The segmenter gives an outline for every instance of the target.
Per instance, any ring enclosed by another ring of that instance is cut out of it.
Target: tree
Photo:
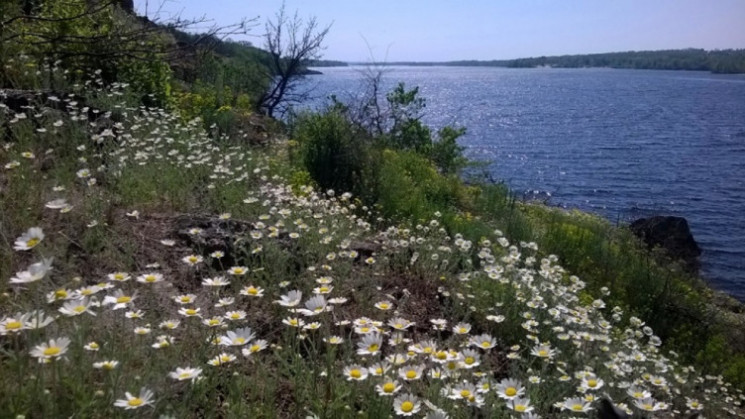
[[[314,16],[305,21],[300,18],[296,11],[292,17],[287,15],[283,4],[274,19],[266,22],[265,47],[270,56],[269,68],[273,81],[269,88],[259,99],[258,107],[265,114],[272,117],[278,113],[284,113],[291,104],[299,102],[308,97],[309,91],[300,89],[299,81],[304,77],[305,65],[308,61],[321,58],[322,42],[330,30],[331,25],[321,27]]]
[[[49,79],[45,84],[54,89],[54,68],[59,68],[73,72],[81,71],[87,74],[98,71],[103,80],[108,82],[115,81],[140,82],[143,91],[157,91],[152,84],[159,84],[166,87],[170,72],[169,63],[199,42],[235,34],[245,34],[254,20],[243,20],[237,24],[225,26],[214,26],[199,36],[191,46],[176,42],[170,33],[191,29],[208,21],[204,18],[183,20],[178,17],[161,21],[157,15],[149,17],[135,15],[131,0],[3,0],[0,5],[0,61],[4,62],[21,57],[28,57],[22,68],[17,65],[7,65],[0,68],[0,87],[39,87],[19,79],[19,73],[28,72],[26,68],[35,68],[34,73],[47,74]]]

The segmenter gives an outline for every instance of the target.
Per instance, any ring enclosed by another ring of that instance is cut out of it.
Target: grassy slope
[[[511,417],[516,404],[499,396],[499,382],[511,377],[526,396],[519,401],[544,417],[577,416],[554,404],[595,408],[594,398],[606,392],[631,410],[640,411],[625,388],[632,383],[652,392],[664,417],[691,410],[689,397],[703,404],[708,417],[723,417],[738,410],[743,393],[716,377],[703,377],[651,343],[657,340],[639,319],[611,302],[635,290],[633,284],[618,283],[605,297],[596,282],[584,282],[548,253],[570,240],[599,240],[598,252],[613,252],[613,242],[593,236],[597,218],[567,223],[564,214],[536,206],[520,210],[500,191],[472,191],[468,203],[475,214],[450,212],[406,226],[387,218],[368,224],[374,217],[349,198],[327,196],[302,185],[284,186],[292,171],[283,144],[258,149],[206,137],[199,123],[184,124],[166,111],[137,109],[122,102],[120,91],[88,91],[88,106],[116,111],[122,122],[100,119],[92,126],[79,110],[84,104],[67,103],[72,112],[53,111],[40,103],[20,115],[3,108],[0,117],[3,139],[0,212],[0,282],[4,291],[0,312],[0,416],[53,417],[118,417],[132,414],[216,417],[386,417],[405,407],[428,412],[424,399],[456,417]],[[291,290],[303,291],[299,307],[310,306],[309,297],[321,294],[332,310],[305,316],[273,302]],[[13,285],[10,279],[44,257],[54,257],[53,268],[38,281]],[[69,347],[61,347],[63,359],[39,364],[33,348],[56,338],[70,338]],[[14,250],[15,240],[35,225],[42,228],[46,237],[31,250]],[[245,346],[214,344],[245,326],[256,333]],[[201,368],[197,382],[168,377],[178,366]],[[526,236],[541,225],[548,243],[539,247]],[[42,328],[33,327],[39,311],[56,319]],[[203,280],[222,276],[231,283],[221,287],[204,286]],[[397,396],[378,396],[385,382],[394,382]],[[117,400],[143,405],[131,412],[115,406]],[[59,310],[89,306],[81,315],[67,315]],[[95,365],[108,359],[119,363],[111,371]],[[63,199],[70,207],[48,208],[54,199]],[[143,387],[155,394],[133,401]],[[192,267],[186,259],[190,254],[204,258]],[[163,274],[163,281],[148,283],[149,274]],[[527,242],[506,240],[495,228]],[[312,328],[294,328],[300,320]],[[246,267],[239,275],[231,267]]]

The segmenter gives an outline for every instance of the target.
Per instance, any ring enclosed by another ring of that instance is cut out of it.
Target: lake
[[[702,252],[702,274],[714,286],[745,302],[745,75],[720,75],[698,72],[599,69],[519,69],[460,67],[387,67],[384,79],[384,91],[388,91],[400,81],[410,87],[418,86],[427,103],[424,121],[434,128],[450,125],[465,127],[468,133],[460,139],[470,158],[488,162],[488,172],[527,198],[549,199],[550,204],[597,213],[616,223],[627,223],[641,217],[653,215],[673,215],[686,217]],[[319,68],[325,74],[308,77],[306,83],[315,87],[313,106],[318,106],[331,93],[345,101],[360,92],[362,83],[361,67]]]

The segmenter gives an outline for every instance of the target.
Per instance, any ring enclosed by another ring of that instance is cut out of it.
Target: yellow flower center
[[[379,347],[379,345],[377,344],[371,344],[370,346],[369,344],[368,351],[370,352],[374,352],[378,351]]]
[[[360,328],[360,330],[362,333],[368,333],[370,330],[371,329],[367,327],[364,327]]]
[[[193,309],[189,309],[185,310],[185,312],[187,315],[193,315],[197,314],[197,310]]]
[[[248,287],[247,293],[251,295],[254,295],[258,294],[258,290],[256,288],[252,287],[250,287],[249,289]]]
[[[588,387],[593,388],[595,388],[598,384],[597,380],[593,379],[589,380],[587,382]]]
[[[148,275],[145,277],[145,281],[148,282],[155,282],[157,280],[156,276],[152,275]]]
[[[433,352],[433,348],[428,346],[424,348],[423,347],[423,352],[426,354],[431,354]]]
[[[5,329],[8,330],[17,330],[21,328],[22,327],[22,323],[18,321],[11,321],[7,323],[6,322]]]
[[[576,404],[572,405],[572,410],[575,411],[582,411],[583,409],[583,405],[579,404]]]
[[[238,344],[242,344],[246,342],[245,338],[239,337],[237,338],[236,338],[234,342]]]
[[[414,370],[410,370],[406,372],[405,376],[409,379],[413,379],[417,377],[417,372]]]
[[[403,329],[404,327],[405,326],[401,323],[396,323],[394,326],[394,328],[399,329]]]
[[[123,304],[128,303],[131,301],[131,297],[127,296],[121,296],[117,298],[116,301],[119,304]]]
[[[97,343],[93,342],[88,346],[93,349],[98,349],[99,347],[99,345]]]
[[[241,316],[237,313],[233,313],[230,315],[231,319],[239,319],[240,317]]]
[[[649,404],[642,404],[642,409],[645,410],[650,411],[654,410],[654,409],[653,405]]]
[[[133,398],[127,401],[128,406],[135,407],[141,406],[144,402],[141,398]]]
[[[465,364],[470,365],[476,362],[474,357],[466,357],[464,361]]]
[[[516,395],[517,393],[517,389],[513,387],[508,387],[505,391],[505,395],[509,396],[507,397],[512,397]]]
[[[189,256],[188,259],[189,262],[195,264],[193,263],[197,263],[198,259],[196,256]]]
[[[662,380],[660,379],[655,379],[654,381],[654,385],[655,384],[659,385],[662,384]]]
[[[538,351],[538,355],[541,357],[547,357],[549,353],[548,352],[547,350],[543,349],[542,349]]]
[[[291,319],[290,319],[289,323],[293,326],[297,326],[299,323],[298,319],[293,319],[295,318]]]
[[[125,275],[121,273],[117,273],[114,275],[114,279],[120,281],[124,279],[125,277]]]
[[[469,398],[471,394],[470,390],[464,389],[460,391],[460,393],[461,397],[465,398]]]
[[[481,345],[482,347],[483,348],[489,348],[491,346],[489,342],[484,341],[484,343],[483,341]]]
[[[700,403],[696,401],[692,401],[694,402],[691,402],[690,406],[692,407],[690,408],[698,408],[700,404]]]
[[[179,375],[179,378],[184,379],[185,379],[190,377],[190,373],[186,372],[184,372]]]
[[[81,313],[85,311],[86,309],[86,307],[82,305],[79,305],[75,307],[74,306],[73,311],[77,313]]]
[[[362,375],[360,370],[358,369],[352,369],[350,372],[350,376],[353,378],[357,379],[361,378]]]
[[[92,294],[92,291],[89,289],[84,289],[80,291],[80,294],[84,296],[87,296]]]
[[[27,239],[26,246],[30,248],[36,246],[40,241],[40,239],[38,238],[32,238],[28,240]]]
[[[383,373],[383,368],[379,367],[375,369],[375,373],[379,375],[382,375]]]
[[[436,358],[440,360],[444,360],[447,359],[447,353],[443,351],[440,351],[435,354]]]
[[[642,392],[634,392],[633,395],[634,398],[643,398],[643,396],[644,396]]]
[[[46,356],[55,356],[61,353],[61,348],[56,346],[51,346],[45,349],[44,348],[43,355]]]
[[[191,297],[185,296],[183,296],[179,298],[180,302],[185,303],[189,303],[191,301]]]
[[[251,346],[250,349],[251,352],[257,352],[262,348],[259,345],[255,344]]]
[[[113,370],[114,368],[114,364],[110,363],[104,363],[103,366],[104,369],[109,370]]]
[[[395,389],[395,384],[391,382],[386,382],[382,387],[383,391],[386,393],[392,393]]]
[[[55,298],[60,299],[66,298],[68,295],[67,291],[63,289],[62,289],[55,291]]]
[[[414,404],[410,401],[405,401],[401,404],[400,408],[402,411],[407,413],[413,411],[414,407]]]
[[[319,291],[322,293],[327,293],[329,290],[329,288],[325,286],[321,287],[320,287]]]
[[[223,362],[229,362],[231,358],[227,355],[223,355],[220,357],[220,361]]]
[[[458,332],[462,334],[464,334],[468,332],[469,331],[465,328],[462,327],[458,329]]]
[[[514,410],[517,412],[525,412],[527,408],[527,406],[521,404],[517,404],[514,406]]]
[[[209,321],[209,325],[216,325],[220,323],[219,319],[210,319]]]

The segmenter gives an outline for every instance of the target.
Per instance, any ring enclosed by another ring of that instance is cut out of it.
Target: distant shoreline
[[[603,68],[626,69],[671,70],[705,71],[721,74],[740,74],[745,73],[745,49],[733,49],[708,51],[701,49],[683,49],[679,50],[636,51],[590,54],[534,57],[503,60],[483,60],[429,61],[422,62],[412,61],[384,62],[380,63],[328,61],[334,65],[326,65],[322,62],[313,63],[310,67],[361,65],[370,65],[393,66],[398,65],[426,67],[431,66],[486,67],[519,68]]]

